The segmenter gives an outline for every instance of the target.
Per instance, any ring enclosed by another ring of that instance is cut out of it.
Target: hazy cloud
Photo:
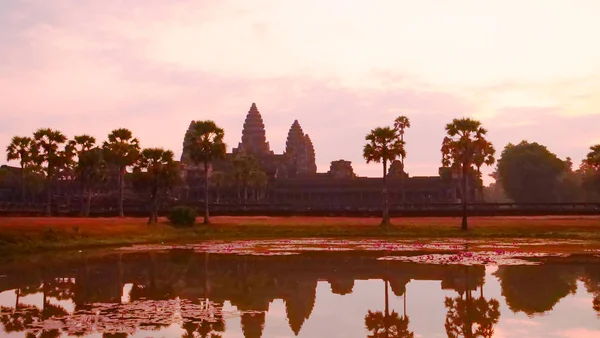
[[[241,1],[92,0],[88,1],[63,0],[49,1],[20,0],[0,2],[0,92],[4,93],[0,105],[0,148],[5,148],[12,135],[25,135],[40,127],[53,127],[69,134],[90,133],[101,139],[113,128],[130,127],[146,146],[165,146],[180,154],[184,131],[191,120],[212,119],[225,128],[229,147],[237,146],[246,112],[252,102],[256,102],[265,122],[269,141],[275,152],[283,152],[287,130],[296,118],[315,143],[319,171],[327,171],[330,161],[342,158],[352,161],[358,174],[379,176],[379,165],[365,165],[360,155],[365,135],[373,127],[391,123],[398,114],[410,116],[413,127],[406,134],[408,151],[407,168],[412,175],[435,175],[440,162],[439,150],[446,123],[455,117],[474,116],[482,120],[499,152],[507,142],[536,141],[547,145],[561,157],[571,156],[577,163],[591,144],[600,142],[597,135],[600,100],[600,47],[590,42],[591,33],[600,29],[595,14],[600,8],[597,1],[581,1],[576,8],[557,2],[489,2],[484,6],[475,2],[450,6],[438,1],[439,12],[414,1],[382,1],[368,6],[360,3],[307,1],[299,3],[264,0],[248,3]],[[530,23],[535,12],[536,26]]]

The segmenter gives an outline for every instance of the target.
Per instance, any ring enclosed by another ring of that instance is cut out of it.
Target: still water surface
[[[471,256],[450,246],[436,251],[442,255],[436,256],[422,247],[399,250],[379,245],[374,249],[348,247],[344,250],[262,250],[260,255],[247,250],[225,252],[193,247],[171,249],[142,247],[135,250],[113,250],[103,253],[77,253],[54,259],[48,257],[1,263],[0,272],[1,337],[321,337],[600,337],[600,257],[594,254],[572,255],[529,256],[513,260],[486,259],[475,262],[464,259]],[[444,257],[442,261],[431,258]]]

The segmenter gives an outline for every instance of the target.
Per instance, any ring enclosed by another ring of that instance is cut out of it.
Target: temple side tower
[[[289,130],[286,144],[285,157],[289,167],[291,170],[290,174],[294,175],[312,173],[316,172],[316,168],[312,171],[311,161],[306,137],[297,119],[295,120]],[[311,151],[314,152],[314,147]]]
[[[262,117],[259,112],[255,103],[252,103],[246,117],[242,132],[242,138],[237,148],[233,148],[233,153],[242,150],[257,157],[261,157],[272,154],[274,153],[270,150],[270,146],[266,139],[266,132]]]
[[[305,145],[307,153],[308,159],[308,168],[307,168],[309,173],[316,173],[317,171],[315,150],[312,142],[308,134],[306,134],[305,137]]]

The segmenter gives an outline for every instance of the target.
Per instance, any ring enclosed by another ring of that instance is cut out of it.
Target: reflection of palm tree
[[[481,288],[481,295],[478,299],[473,299],[471,290],[467,284],[464,298],[461,296],[454,298],[446,297],[445,302],[445,306],[447,309],[445,328],[449,338],[459,338],[457,337],[472,338],[478,337],[487,338],[491,338],[494,332],[493,325],[498,322],[500,314],[499,307],[499,303],[496,299],[486,300],[483,296],[483,288]],[[464,267],[467,277],[464,283],[468,283],[468,267]],[[477,325],[475,331],[473,331],[473,325]]]
[[[219,338],[223,337],[217,332],[225,332],[225,322],[221,315],[215,316],[214,321],[210,321],[202,319],[199,323],[192,321],[188,321],[183,324],[182,327],[185,331],[181,338],[192,338],[196,337],[205,338]],[[198,333],[198,336],[195,334]]]
[[[8,333],[15,332],[19,332],[23,331],[30,326],[33,322],[38,320],[41,316],[40,310],[37,307],[29,305],[21,305],[19,311],[13,311],[11,312],[10,308],[6,307],[1,308],[2,315],[0,319],[4,327],[4,332]]]
[[[373,331],[372,335],[367,336],[370,338],[414,338],[414,333],[408,330],[410,320],[404,312],[404,316],[400,316],[393,310],[390,315],[389,310],[388,281],[385,279],[385,312],[383,313],[380,311],[373,312],[369,310],[368,313],[365,317],[365,325],[368,331]]]
[[[414,338],[414,333],[408,330],[409,322],[409,317],[399,316],[394,310],[390,314],[384,315],[381,311],[373,312],[369,311],[365,318],[365,325],[368,331],[374,332],[367,338]]]
[[[40,335],[40,333],[35,334],[31,333],[27,333],[26,338],[58,338],[62,335],[61,334],[60,330],[56,329],[52,329],[50,330],[43,330]]]
[[[127,338],[128,336],[128,334],[126,333],[103,333],[102,338]]]

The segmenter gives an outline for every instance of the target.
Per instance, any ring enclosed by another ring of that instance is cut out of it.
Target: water
[[[146,246],[100,252],[65,253],[58,256],[27,257],[0,263],[1,337],[428,337],[600,337],[600,256],[596,253],[569,255],[509,254],[499,250],[476,254],[464,253],[485,249],[485,243],[470,243],[469,248],[457,242],[441,242],[417,245],[400,242],[288,241],[284,242],[246,242],[196,245],[175,248]]]

